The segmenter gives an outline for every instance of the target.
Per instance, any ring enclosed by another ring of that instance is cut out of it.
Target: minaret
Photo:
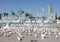
[[[52,20],[50,19],[53,18],[53,9],[50,3],[48,5],[48,19]]]
[[[48,5],[48,14],[53,13],[53,9],[50,3]]]

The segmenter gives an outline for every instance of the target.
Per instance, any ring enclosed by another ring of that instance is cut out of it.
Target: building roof
[[[25,12],[20,8],[17,12],[17,14],[23,14]]]
[[[11,15],[15,14],[14,11],[10,10],[9,14]]]

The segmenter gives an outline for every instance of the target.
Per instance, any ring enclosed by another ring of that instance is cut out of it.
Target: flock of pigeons
[[[46,27],[42,28],[21,28],[23,29],[18,28],[14,27],[16,28],[10,28],[9,25],[4,26],[6,27],[0,28],[0,36],[3,35],[7,37],[9,37],[13,34],[17,34],[18,35],[17,40],[22,41],[22,39],[25,37],[23,36],[25,32],[26,35],[32,36],[32,34],[35,33],[34,37],[37,38],[38,38],[38,35],[37,34],[41,35],[41,39],[45,39],[47,36],[47,35],[51,36],[49,35],[55,34],[57,36],[55,36],[57,39],[60,34],[60,31],[56,28],[44,28]],[[34,33],[32,33],[32,32],[33,32]],[[22,35],[22,33],[23,33],[23,34]]]

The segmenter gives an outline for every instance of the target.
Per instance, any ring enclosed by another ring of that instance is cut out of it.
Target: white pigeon
[[[33,33],[29,33],[29,36],[33,35],[31,34]]]
[[[37,31],[38,35],[40,32],[41,31]]]
[[[20,41],[20,37],[16,37],[18,38],[16,39]]]
[[[4,32],[4,36],[7,36],[6,32],[5,34]]]
[[[46,34],[45,36],[45,34],[41,34],[41,38],[44,39],[45,39]]]
[[[47,33],[50,35],[53,33],[49,32]]]
[[[58,36],[58,35],[55,36],[57,40]]]
[[[35,32],[38,30],[35,28],[32,30]]]
[[[12,32],[10,32],[6,34],[8,35],[6,36],[10,36],[12,33]]]
[[[39,35],[35,34],[35,38],[39,37],[37,36]]]
[[[4,33],[1,31],[0,34],[1,35]]]
[[[60,32],[57,34],[60,35]]]
[[[22,39],[23,37],[19,32],[18,34]]]

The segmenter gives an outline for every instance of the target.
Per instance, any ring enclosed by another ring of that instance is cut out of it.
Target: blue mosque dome
[[[20,8],[17,13],[18,14],[23,14],[25,12]]]
[[[15,13],[11,10],[9,14],[14,15]]]

